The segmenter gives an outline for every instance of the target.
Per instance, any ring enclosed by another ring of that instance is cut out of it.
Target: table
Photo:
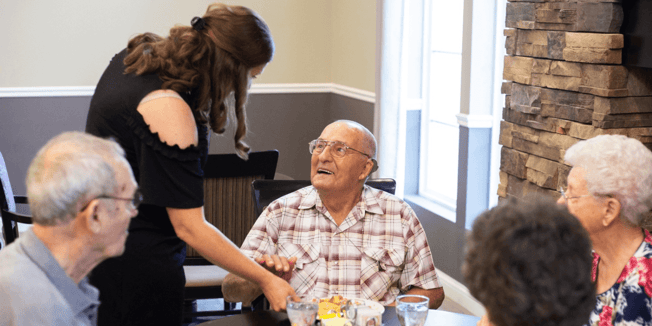
[[[291,326],[286,313],[267,310],[262,310],[235,315],[222,318],[200,324],[202,326],[265,326],[270,325]],[[475,326],[480,319],[479,317],[444,311],[430,310],[426,321],[425,326]],[[386,307],[382,317],[384,326],[400,326],[394,307]]]

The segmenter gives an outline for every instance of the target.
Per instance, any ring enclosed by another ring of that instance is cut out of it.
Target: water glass
[[[292,326],[310,326],[314,324],[319,308],[319,299],[312,296],[295,296],[297,297],[288,296],[286,299],[286,308],[288,316]]]
[[[402,326],[423,326],[427,317],[429,308],[429,297],[418,295],[402,295],[397,297],[396,302],[396,313],[399,321]]]

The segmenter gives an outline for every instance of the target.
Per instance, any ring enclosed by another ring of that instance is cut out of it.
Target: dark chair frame
[[[17,213],[15,204],[28,204],[28,200],[26,196],[14,196],[12,190],[8,175],[6,172],[6,165],[1,152],[0,155],[0,216],[2,220],[3,232],[5,239],[5,246],[16,240],[18,236],[18,223],[28,224],[32,224],[32,220],[31,216]],[[4,191],[6,187],[7,192]]]
[[[217,154],[209,155],[204,169],[204,179],[210,179],[232,178],[249,177],[260,177],[266,179],[273,179],[275,174],[278,161],[279,153],[276,149],[267,151],[251,152],[247,161],[244,161],[235,154]],[[184,314],[186,319],[190,317],[203,316],[221,316],[241,313],[241,310],[235,310],[235,304],[224,302],[225,310],[200,311],[202,312],[188,311],[193,309],[187,305],[198,299],[204,299],[223,298],[221,286],[204,286],[200,287],[185,287],[185,296],[186,305]],[[211,263],[202,257],[186,257],[184,265],[188,266],[199,265],[211,265]],[[251,217],[255,220],[257,215]],[[247,184],[245,189],[249,189]]]
[[[5,236],[6,245],[10,244],[18,238],[18,223],[28,224],[32,224],[32,218],[31,216],[10,211],[6,208],[2,208],[0,213],[2,218],[3,228],[3,232]],[[14,196],[15,204],[28,204],[27,197],[23,196]]]
[[[234,178],[252,176],[261,176],[265,179],[273,179],[277,166],[279,154],[278,150],[269,150],[267,151],[253,152],[249,154],[249,158],[246,162],[240,158],[235,154],[213,154],[208,156],[204,169],[204,179],[219,178]],[[212,264],[202,257],[186,257],[184,265],[210,265]]]

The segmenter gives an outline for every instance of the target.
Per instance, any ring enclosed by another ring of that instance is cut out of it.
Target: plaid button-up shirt
[[[256,258],[266,254],[298,258],[289,283],[298,294],[311,294],[322,298],[339,295],[349,298],[361,298],[374,300],[384,304],[392,303],[400,292],[405,292],[412,286],[430,290],[440,286],[425,233],[413,210],[401,199],[385,192],[365,186],[361,199],[338,227],[321,201],[315,188],[310,186],[287,195],[271,203],[258,219],[240,249],[249,257]]]

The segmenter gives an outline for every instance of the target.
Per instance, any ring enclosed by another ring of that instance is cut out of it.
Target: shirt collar
[[[365,211],[369,213],[376,214],[385,214],[381,207],[376,198],[380,191],[373,189],[365,184],[362,195],[362,200],[355,205],[354,209],[360,206]],[[303,210],[304,209],[310,209],[318,205],[321,205],[321,200],[317,191],[313,186],[310,186],[306,188],[307,193],[302,199],[300,204],[298,208]]]
[[[45,273],[52,284],[57,288],[68,303],[74,314],[77,315],[83,312],[87,309],[99,305],[99,291],[88,283],[87,278],[85,278],[77,285],[64,271],[52,255],[50,251],[38,237],[34,233],[32,227],[20,235],[21,245],[28,257]]]

